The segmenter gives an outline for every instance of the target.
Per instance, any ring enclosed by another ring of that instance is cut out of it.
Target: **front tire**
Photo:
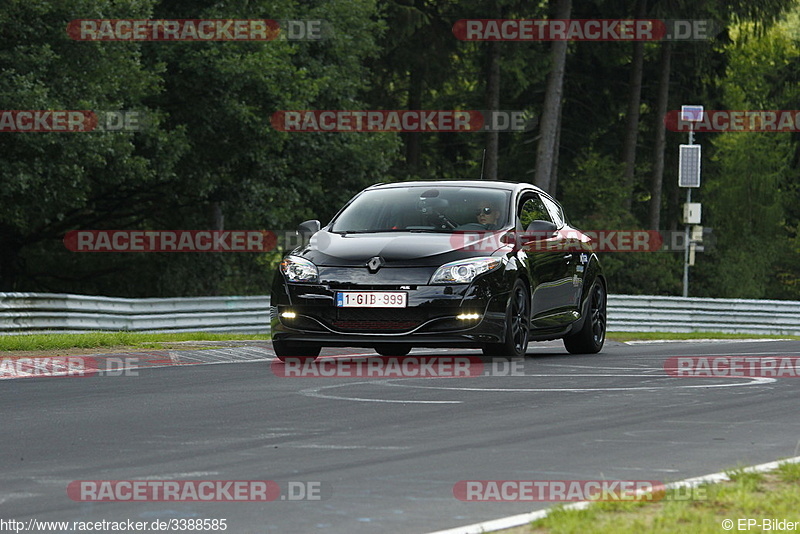
[[[604,344],[607,324],[607,295],[603,283],[598,279],[593,284],[586,305],[586,314],[582,328],[574,334],[566,336],[563,340],[566,350],[573,354],[592,354],[600,352]]]
[[[306,344],[295,344],[279,340],[273,340],[272,343],[275,354],[280,361],[284,362],[288,359],[301,360],[299,361],[315,360],[321,351],[321,346]]]
[[[524,358],[528,347],[530,328],[531,306],[530,296],[527,286],[518,278],[513,287],[507,303],[505,327],[505,342],[488,344],[483,347],[483,354],[487,356],[504,356],[510,359]]]

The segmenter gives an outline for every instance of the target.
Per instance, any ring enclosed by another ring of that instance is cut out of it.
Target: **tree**
[[[645,43],[644,41],[637,41],[632,44],[633,49],[630,74],[628,106],[626,114],[625,141],[624,139],[622,159],[624,166],[624,181],[629,190],[633,190],[636,159],[636,153],[639,128],[639,123]],[[645,19],[647,10],[647,0],[636,0],[635,19]],[[625,200],[626,207],[630,209],[632,202],[632,194]]]
[[[710,294],[744,298],[783,298],[796,294],[800,273],[797,268],[793,242],[797,235],[796,216],[791,211],[798,203],[798,171],[792,162],[798,146],[789,133],[766,132],[762,133],[730,131],[719,135],[713,141],[713,161],[704,192],[709,224],[715,229],[716,247],[697,271],[703,291]],[[789,35],[791,26],[785,22],[765,31],[757,31],[754,24],[740,24],[734,30],[734,42],[728,46],[729,69],[720,83],[725,89],[725,104],[727,109],[740,110],[786,109],[800,97],[800,85],[797,81],[800,48]]]
[[[665,120],[668,110],[672,47],[672,43],[666,42],[660,43],[658,92],[655,119],[655,141],[653,147],[653,164],[650,189],[651,197],[649,208],[649,229],[659,231],[660,227],[665,152],[666,144],[666,133]]]
[[[237,12],[236,18],[325,19],[338,31],[335,38],[319,42],[112,43],[70,41],[64,29],[75,14],[61,3],[30,4],[17,1],[0,16],[0,66],[6,75],[0,82],[0,96],[10,109],[146,109],[154,119],[150,129],[140,133],[6,134],[0,137],[4,165],[0,182],[0,244],[4,250],[0,264],[0,287],[7,290],[73,291],[128,296],[212,294],[244,288],[260,293],[266,292],[272,272],[259,264],[256,255],[184,254],[77,254],[66,251],[61,240],[69,229],[203,229],[224,224],[229,228],[281,230],[307,218],[328,216],[356,190],[381,179],[397,154],[397,137],[390,134],[292,134],[275,131],[270,124],[271,113],[283,109],[345,109],[363,106],[357,99],[367,86],[366,58],[377,52],[375,40],[383,29],[372,0],[354,2],[285,3],[277,9],[267,1],[251,2]],[[89,18],[232,18],[230,3],[86,1],[80,15]]]
[[[0,136],[0,245],[0,290],[55,288],[55,280],[78,281],[115,269],[99,260],[79,274],[71,274],[70,269],[86,260],[66,254],[61,241],[66,231],[86,224],[96,228],[113,223],[132,224],[158,209],[158,201],[174,177],[174,163],[183,149],[180,131],[168,136],[159,123],[157,114],[151,113],[153,121],[146,132],[7,133]],[[50,110],[145,110],[144,99],[158,91],[159,76],[142,65],[140,45],[71,41],[65,32],[68,21],[75,17],[71,7],[59,2],[33,4],[19,1],[10,3],[0,16],[0,98],[7,109]],[[112,6],[112,2],[100,0],[84,3],[82,16],[100,18],[112,10],[125,17],[148,18],[153,4],[147,1]]]
[[[486,110],[499,110],[500,104],[501,64],[501,43],[497,41],[488,42],[487,67]],[[498,157],[500,133],[495,131],[487,132],[486,146],[485,169],[484,178],[487,180],[497,180],[498,174]]]
[[[568,42],[564,40],[552,42],[552,67],[548,79],[540,126],[540,137],[537,149],[535,177],[535,185],[548,192],[555,193],[551,188],[551,183],[556,151],[556,143],[562,98]],[[555,0],[555,19],[570,19],[571,7],[571,0]]]

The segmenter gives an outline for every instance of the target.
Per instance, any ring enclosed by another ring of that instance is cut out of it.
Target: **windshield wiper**
[[[331,232],[341,235],[359,234],[376,233],[402,232],[406,230],[398,229],[383,229],[379,230],[357,230],[335,231]]]

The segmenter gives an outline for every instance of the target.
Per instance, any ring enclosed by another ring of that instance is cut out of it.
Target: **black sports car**
[[[278,358],[316,358],[322,346],[372,347],[381,355],[405,356],[413,346],[482,348],[485,355],[523,357],[530,340],[562,339],[570,353],[597,353],[605,341],[607,285],[600,264],[586,236],[570,226],[559,203],[531,184],[481,181],[379,183],[357,194],[323,229],[317,220],[303,222],[297,231],[311,239],[284,258],[272,286],[272,343]]]

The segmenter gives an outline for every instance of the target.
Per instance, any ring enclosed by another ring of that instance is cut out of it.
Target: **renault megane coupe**
[[[297,230],[309,240],[284,258],[274,278],[272,290],[272,344],[278,358],[314,359],[325,346],[369,347],[382,355],[403,356],[414,347],[455,347],[480,348],[488,356],[524,357],[530,341],[562,339],[569,353],[597,353],[604,347],[606,327],[606,279],[588,236],[570,225],[559,203],[531,184],[487,181],[442,181],[380,184],[369,187],[352,198],[324,228],[317,219],[302,223]]]

